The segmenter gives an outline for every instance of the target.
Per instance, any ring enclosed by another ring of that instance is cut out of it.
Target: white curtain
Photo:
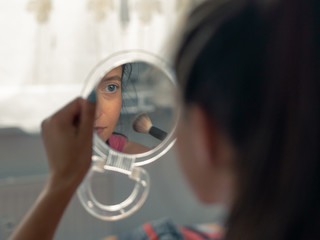
[[[190,8],[196,4],[194,0],[0,0],[0,112],[0,128],[19,128],[29,132],[38,132],[42,120],[73,98],[80,95],[85,79],[89,72],[99,61],[113,53],[121,50],[136,49],[143,49],[165,58],[173,40],[172,35]]]

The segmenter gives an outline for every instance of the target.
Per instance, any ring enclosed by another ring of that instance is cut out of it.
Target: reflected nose
[[[97,120],[102,116],[103,112],[101,107],[101,103],[100,105],[99,100],[96,105],[95,120]]]

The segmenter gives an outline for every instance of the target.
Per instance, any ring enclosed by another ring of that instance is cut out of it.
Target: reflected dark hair
[[[228,134],[239,154],[236,160],[237,195],[228,220],[226,239],[262,240],[267,239],[320,239],[320,56],[320,1],[313,0],[253,1],[217,1],[205,2],[192,13],[188,21],[188,25],[175,61],[175,65],[178,81],[182,87],[182,97],[186,105],[196,103],[204,109],[211,120]]]
[[[124,90],[128,83],[132,72],[132,65],[129,63],[127,63],[122,65],[122,83],[121,87],[122,85],[122,90]]]

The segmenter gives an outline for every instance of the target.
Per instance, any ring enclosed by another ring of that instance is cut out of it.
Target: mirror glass
[[[111,148],[116,151],[128,154],[139,154],[148,152],[156,147],[164,141],[173,129],[176,116],[175,95],[175,84],[166,73],[156,66],[146,62],[140,61],[136,61],[117,65],[104,73],[99,78],[94,88],[96,95],[96,101],[97,105],[94,129],[97,134],[102,141]]]

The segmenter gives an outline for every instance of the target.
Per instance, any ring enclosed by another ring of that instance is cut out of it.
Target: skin
[[[221,129],[212,123],[216,122],[209,118],[205,111],[199,105],[193,104],[183,108],[184,116],[180,118],[177,129],[177,138],[176,147],[177,147],[179,163],[188,182],[198,199],[202,202],[208,204],[217,203],[221,203],[227,206],[232,205],[235,193],[235,177],[234,164],[236,151],[231,142]]]
[[[113,132],[115,128],[119,118],[121,110],[122,102],[121,85],[122,71],[122,67],[120,66],[113,69],[105,75],[98,85],[97,88],[97,107],[96,114],[95,125],[94,129],[103,141],[107,141]]]

